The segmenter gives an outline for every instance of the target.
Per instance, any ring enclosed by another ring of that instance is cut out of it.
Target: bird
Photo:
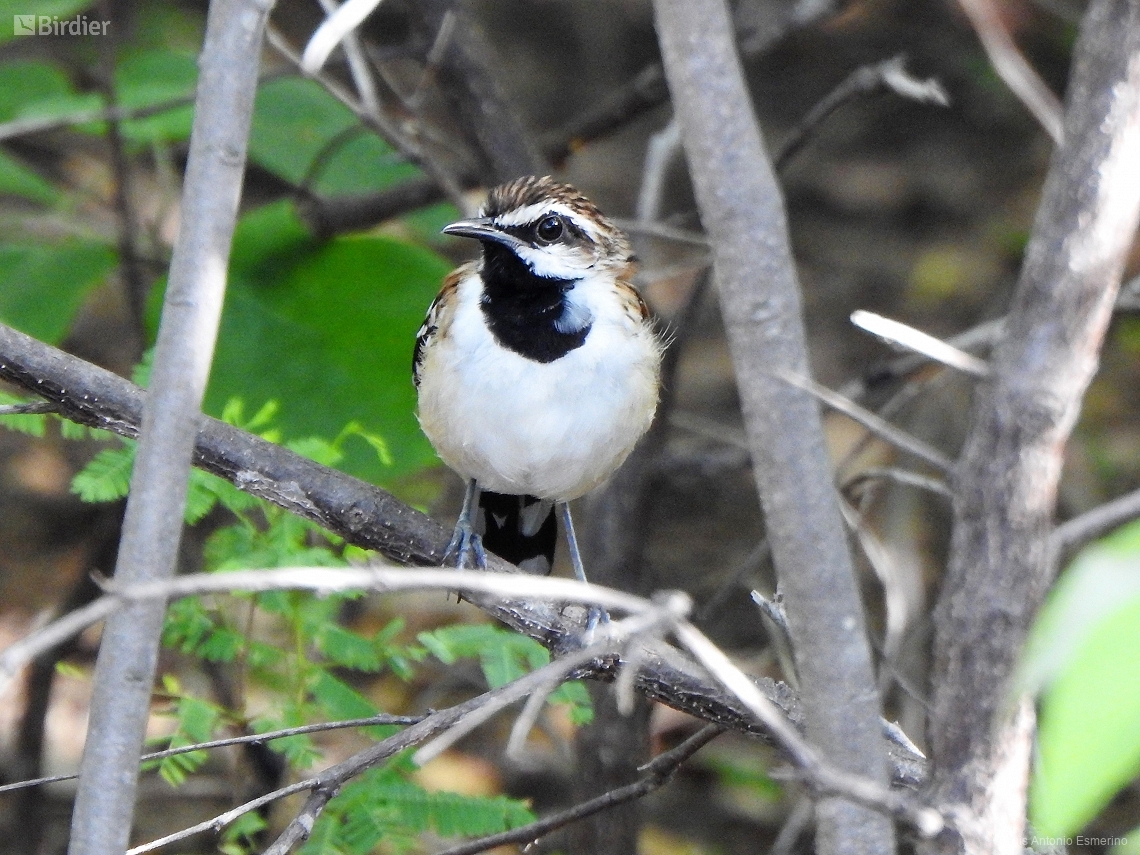
[[[485,568],[487,550],[531,573],[550,573],[557,539],[556,511],[562,521],[575,577],[586,581],[568,504],[603,483],[617,470],[652,423],[658,402],[663,344],[644,300],[631,282],[636,262],[627,236],[578,189],[549,177],[525,176],[492,189],[477,216],[451,223],[442,232],[480,242],[481,256],[448,274],[416,337],[412,362],[419,424],[441,459],[467,482],[464,502],[443,561],[462,568]]]

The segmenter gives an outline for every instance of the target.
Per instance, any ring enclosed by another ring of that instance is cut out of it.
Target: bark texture
[[[927,853],[1021,854],[1027,779],[1033,723],[1029,705],[1008,695],[1009,678],[1050,579],[1050,535],[1065,445],[1094,372],[1140,209],[1140,2],[1136,0],[1094,0],[1084,20],[1070,81],[1062,144],[1055,152],[1003,338],[992,356],[992,377],[979,388],[974,417],[957,470],[951,557],[937,607],[932,712],[928,731],[936,770],[928,792],[934,804],[950,814],[955,827],[925,848]]]
[[[655,0],[656,20],[664,65],[702,219],[713,250],[715,276],[734,365],[756,480],[786,608],[801,686],[806,737],[832,764],[886,784],[886,766],[878,727],[879,703],[859,595],[816,400],[780,375],[810,375],[798,280],[780,191],[762,140],[736,50],[729,10],[723,0]],[[817,805],[817,851],[823,855],[894,852],[894,834],[891,819],[837,798],[824,798]]]

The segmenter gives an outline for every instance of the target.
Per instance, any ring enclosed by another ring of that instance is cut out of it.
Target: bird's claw
[[[458,569],[485,569],[487,565],[486,556],[480,537],[474,530],[469,522],[462,520],[457,523],[452,537],[445,552],[443,563],[454,566]]]
[[[609,624],[610,620],[607,611],[599,606],[591,605],[588,610],[586,625],[583,636],[585,643],[588,644],[594,640],[595,632],[599,626],[605,626]]]

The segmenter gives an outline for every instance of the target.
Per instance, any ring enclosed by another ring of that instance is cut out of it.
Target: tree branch
[[[423,720],[426,716],[405,716],[385,714],[379,714],[366,718],[340,720],[306,725],[213,740],[166,749],[141,755],[138,759],[139,764],[194,752],[235,745],[257,745],[278,739],[305,734],[374,726],[409,725]],[[0,785],[0,794],[13,791],[76,779],[78,774],[61,774]]]
[[[454,570],[371,567],[337,569],[321,567],[238,571],[222,574],[194,574],[127,585],[108,583],[110,591],[103,599],[118,611],[140,601],[162,601],[195,593],[240,591],[307,590],[314,591],[444,589],[463,593],[486,592],[498,595],[585,602],[629,612],[629,617],[600,626],[597,638],[587,646],[569,652],[508,686],[448,725],[448,730],[413,758],[421,765],[509,704],[533,692],[544,692],[573,675],[580,676],[594,660],[621,658],[624,678],[650,660],[648,648],[659,635],[670,634],[721,684],[741,701],[796,767],[798,777],[818,796],[838,795],[879,812],[907,820],[926,836],[942,829],[943,818],[905,792],[890,789],[866,777],[837,768],[806,742],[786,713],[686,618],[692,602],[684,593],[670,592],[648,599],[575,580]],[[355,761],[340,764],[343,778],[325,773],[310,800],[310,806],[291,825],[294,843],[308,831],[328,800],[347,779],[369,767],[370,748]],[[194,831],[220,827],[236,816],[231,812],[195,827]],[[182,838],[186,830],[137,850],[142,851]]]
[[[321,465],[219,421],[202,416],[194,454],[196,465],[263,499],[322,526],[346,540],[402,564],[439,565],[451,532],[434,520],[404,504],[381,489]],[[0,324],[0,377],[56,404],[63,418],[128,437],[135,438],[145,393],[129,381]],[[686,657],[665,644],[649,645],[636,677],[637,688],[651,698],[705,720],[763,736],[764,732],[744,705]],[[577,648],[582,625],[542,601],[507,601],[472,594],[470,600],[490,614],[555,651]],[[898,743],[890,743],[896,784],[914,787],[924,778],[925,760]],[[798,700],[788,686],[763,678],[757,684],[799,726],[802,721]],[[584,677],[606,680],[614,678],[619,664],[615,659],[593,662]],[[489,570],[520,572],[491,554]],[[97,610],[108,608],[106,599],[87,608]],[[64,618],[85,625],[82,615]],[[87,619],[101,620],[107,611]],[[6,650],[0,663],[8,661]]]
[[[990,359],[992,376],[979,386],[976,408],[957,471],[951,553],[936,611],[930,738],[937,768],[930,788],[935,800],[955,813],[960,834],[947,834],[927,852],[992,854],[1021,853],[1032,722],[1031,713],[1017,713],[1007,694],[1011,671],[1051,578],[1050,534],[1065,446],[1092,375],[1140,213],[1140,8],[1136,0],[1096,0],[1088,9],[1075,53],[1061,146],[1055,151],[1005,331]]]
[[[572,120],[562,128],[544,136],[537,145],[542,159],[560,166],[576,150],[589,141],[609,135],[667,100],[668,92],[661,63],[651,63],[638,72],[631,80],[602,99],[595,106]],[[392,188],[362,196],[309,200],[302,210],[306,222],[316,235],[324,236],[369,227],[390,218],[446,199],[446,194],[431,177],[410,179]],[[793,30],[810,26],[833,12],[838,4],[832,0],[804,3],[773,4],[765,1],[739,3],[737,18],[737,32],[743,53],[750,58],[762,55]],[[462,186],[477,186],[477,175],[456,176]],[[496,160],[501,170],[523,160]]]
[[[126,582],[168,578],[175,573],[197,416],[208,377],[225,289],[225,274],[240,195],[264,28],[272,0],[215,0],[209,12],[181,214],[181,228],[174,254],[152,372],[153,394],[143,409],[139,449],[132,478],[115,573]],[[107,621],[93,679],[94,691],[71,830],[70,855],[119,855],[128,843],[137,786],[138,758],[142,746],[165,608],[161,602],[133,604]]]
[[[640,768],[645,774],[635,782],[612,790],[560,812],[512,830],[489,836],[444,850],[436,855],[474,855],[502,845],[530,843],[564,826],[645,796],[669,782],[678,769],[702,747],[723,732],[723,727],[709,724],[674,748],[659,755]]]
[[[713,249],[716,277],[739,389],[756,480],[787,611],[804,701],[806,733],[811,744],[841,770],[866,776],[885,785],[887,778],[878,727],[879,704],[858,589],[825,445],[818,406],[808,394],[776,378],[774,371],[809,377],[799,292],[779,189],[766,154],[735,48],[727,6],[722,0],[655,0],[658,32],[676,116],[680,123],[696,196]],[[824,799],[817,810],[817,846],[819,853],[890,853],[895,849],[892,823],[877,813],[840,800]]]

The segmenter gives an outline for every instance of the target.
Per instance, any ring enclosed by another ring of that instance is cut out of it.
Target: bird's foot
[[[596,631],[600,627],[606,627],[610,622],[610,618],[606,610],[600,606],[592,605],[588,610],[586,625],[583,636],[583,640],[587,644],[591,643],[594,639]]]
[[[453,565],[459,569],[485,569],[487,565],[486,556],[479,534],[475,532],[470,522],[461,519],[456,525],[452,538],[445,552],[443,561],[444,565]]]

